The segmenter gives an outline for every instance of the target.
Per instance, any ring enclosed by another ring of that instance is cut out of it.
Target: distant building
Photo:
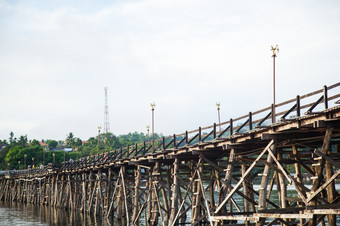
[[[47,144],[40,141],[39,142],[40,146],[44,147],[49,145],[47,145]]]
[[[64,148],[63,151],[68,152],[72,152],[74,150],[71,148]]]
[[[0,151],[4,148],[7,146],[4,144],[0,144]]]

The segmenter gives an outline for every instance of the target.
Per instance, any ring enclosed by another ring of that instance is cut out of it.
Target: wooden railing
[[[99,165],[118,160],[153,154],[172,149],[176,149],[200,143],[205,143],[213,140],[226,139],[234,135],[245,133],[258,129],[270,126],[283,121],[293,120],[302,116],[302,111],[307,108],[305,115],[315,114],[339,104],[340,92],[340,82],[329,86],[324,86],[322,89],[294,98],[275,105],[276,113],[273,117],[273,105],[257,111],[251,112],[245,115],[218,124],[214,123],[213,125],[205,127],[200,127],[195,130],[189,131],[179,134],[161,138],[154,141],[154,148],[151,142],[138,143],[112,151],[86,157],[84,157],[72,163],[64,163],[59,169],[69,169],[80,168]],[[35,170],[30,170],[30,173],[37,172],[45,172],[35,168]],[[216,128],[224,128],[219,130]],[[279,121],[275,122],[277,118]],[[314,110],[319,109],[319,111]]]

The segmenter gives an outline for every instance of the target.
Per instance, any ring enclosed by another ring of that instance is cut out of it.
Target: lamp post
[[[100,134],[101,126],[98,126],[98,155],[99,157],[100,143]]]
[[[46,145],[43,149],[43,165],[45,165],[45,154],[47,147]]]
[[[218,114],[219,129],[220,133],[221,132],[221,128],[220,113],[220,104],[221,103],[217,102],[216,103]]]
[[[276,109],[274,108],[276,108],[276,104],[275,89],[275,58],[277,57],[276,53],[279,53],[279,48],[277,44],[275,47],[271,46],[271,49],[273,53],[272,58],[273,56],[273,98],[272,115],[272,123],[275,123],[276,119],[275,115],[276,113],[275,114]]]
[[[26,169],[26,160],[27,154],[24,154],[24,169]]]
[[[148,125],[145,127],[147,128],[148,142],[147,144],[149,145],[149,132],[150,126]]]
[[[34,167],[34,157],[32,157],[32,164],[33,162],[32,167],[33,169]]]
[[[20,166],[21,162],[20,159],[18,162],[19,168],[20,171]]]
[[[52,153],[53,158],[53,162],[55,165],[55,153]]]
[[[64,148],[64,161],[63,165],[65,166],[66,158],[66,150]],[[65,144],[65,148],[66,146],[66,139],[65,142],[64,141]]]
[[[152,150],[154,153],[154,110],[155,106],[156,106],[154,102],[150,104],[152,112]]]

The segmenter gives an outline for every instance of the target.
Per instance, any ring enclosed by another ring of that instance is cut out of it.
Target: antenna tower
[[[108,103],[107,98],[108,100],[107,95],[108,88],[106,87],[104,88],[105,94],[105,101],[104,116],[104,131],[106,134],[110,132],[109,118]]]

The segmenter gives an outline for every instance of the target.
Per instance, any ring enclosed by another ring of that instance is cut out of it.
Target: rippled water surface
[[[103,219],[100,217],[89,216],[93,214],[84,215],[80,213],[76,213],[59,209],[41,206],[36,206],[28,204],[8,203],[0,202],[0,225],[13,226],[61,226],[72,225],[76,226],[91,225],[97,226],[104,225],[120,225],[123,223],[118,223],[112,224],[109,219]]]

